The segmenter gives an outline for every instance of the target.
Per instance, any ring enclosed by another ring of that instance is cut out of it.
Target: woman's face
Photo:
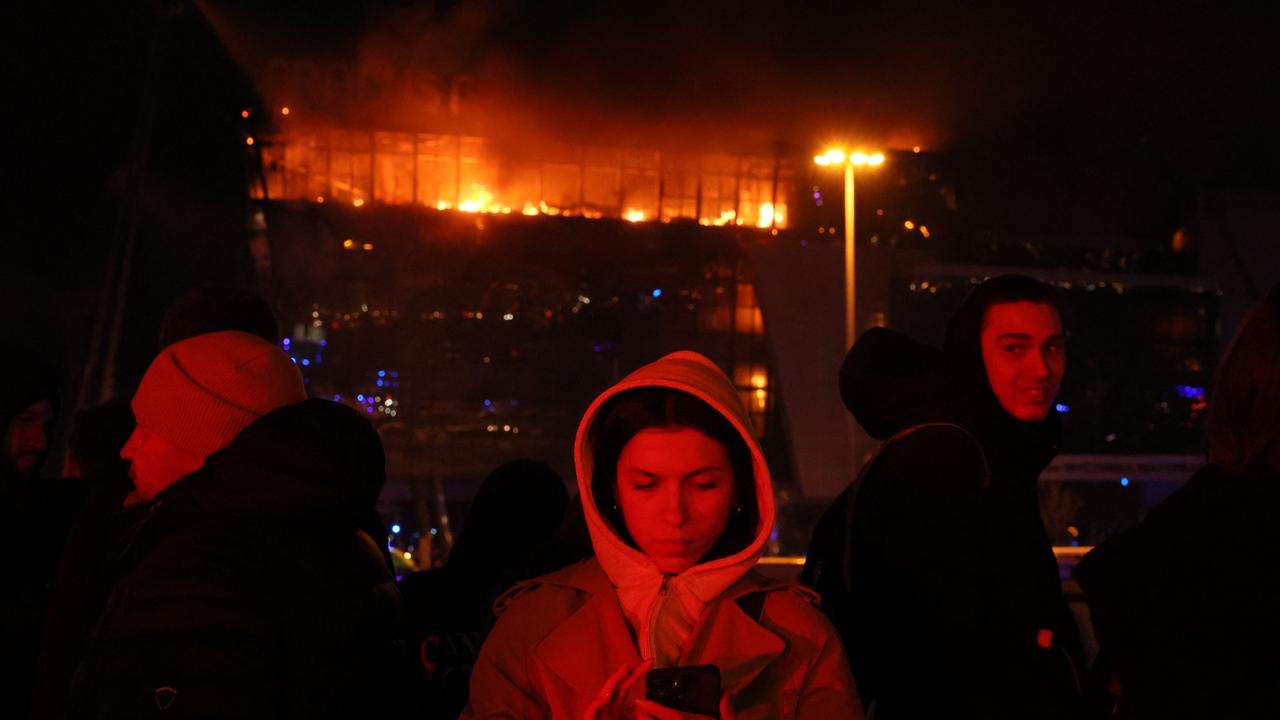
[[[733,504],[734,478],[726,447],[697,429],[673,426],[647,429],[638,433],[624,446],[617,463],[617,497],[627,530],[641,550],[652,559],[662,573],[677,574],[694,565],[713,547],[725,530]]]

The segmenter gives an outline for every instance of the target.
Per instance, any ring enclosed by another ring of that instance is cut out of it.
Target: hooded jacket
[[[227,448],[210,455],[201,469],[178,480],[156,496],[101,573],[101,582],[111,589],[105,611],[93,631],[71,687],[71,717],[136,717],[159,712],[176,717],[361,717],[399,709],[393,694],[408,671],[399,626],[399,599],[374,504],[385,478],[381,444],[371,425],[348,407],[322,400],[309,400],[267,413],[240,433]]]
[[[695,353],[678,351],[638,370],[596,398],[584,415],[576,437],[576,469],[583,510],[596,557],[553,574],[514,587],[494,607],[500,618],[486,641],[473,672],[470,705],[464,717],[580,718],[613,672],[624,663],[634,665],[651,658],[657,667],[711,663],[720,667],[722,687],[734,698],[735,711],[743,718],[808,718],[861,717],[860,707],[838,636],[814,606],[815,596],[797,587],[767,579],[751,570],[762,553],[775,517],[770,473],[732,384],[711,361]],[[672,388],[696,397],[723,415],[737,430],[751,452],[760,521],[749,544],[727,556],[700,563],[675,576],[664,576],[649,557],[625,541],[599,510],[593,491],[593,453],[587,438],[603,403],[621,392],[644,387]],[[763,597],[758,614],[749,611],[748,596]],[[644,697],[643,681],[633,688],[628,699]]]
[[[1056,452],[1057,416],[1042,423],[1021,423],[1003,410],[990,388],[981,356],[980,327],[989,300],[981,287],[967,299],[950,323],[943,351],[881,327],[867,331],[852,348],[840,373],[844,403],[870,435],[887,443],[821,518],[814,534],[803,578],[824,597],[823,609],[841,632],[862,697],[876,704],[877,718],[1073,718],[1079,701],[1076,672],[1084,669],[1078,633],[1061,589],[1057,565],[1039,513],[1037,478]]]

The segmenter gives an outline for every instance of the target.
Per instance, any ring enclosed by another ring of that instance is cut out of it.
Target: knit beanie
[[[307,398],[300,373],[290,357],[265,340],[240,331],[223,331],[199,335],[177,342],[161,351],[146,372],[132,401],[132,406],[138,424],[201,459],[227,446],[246,427],[259,417],[277,408],[300,402]]]

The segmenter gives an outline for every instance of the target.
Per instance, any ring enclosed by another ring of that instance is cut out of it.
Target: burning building
[[[736,383],[785,489],[794,480],[755,272],[744,248],[786,237],[797,179],[792,161],[779,156],[671,153],[659,149],[546,143],[526,148],[498,138],[443,132],[355,131],[303,122],[304,108],[280,107],[271,131],[246,131],[246,149],[259,171],[250,184],[259,274],[280,310],[288,336],[281,342],[300,364],[311,394],[352,404],[376,422],[387,447],[395,515],[404,527],[448,532],[446,507],[466,504],[476,482],[501,461],[522,455],[549,460],[569,478],[572,438],[579,413],[599,389],[664,352],[690,347],[712,357]],[[254,111],[243,112],[248,129]]]

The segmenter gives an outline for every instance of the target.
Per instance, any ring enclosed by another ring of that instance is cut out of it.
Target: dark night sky
[[[6,307],[48,297],[48,306],[18,316],[5,334],[33,336],[66,364],[74,366],[120,217],[126,170],[141,138],[147,140],[150,228],[142,250],[165,274],[150,274],[134,305],[145,308],[144,336],[174,289],[194,282],[243,281],[242,217],[244,173],[238,111],[261,87],[262,66],[271,57],[314,57],[367,71],[373,78],[388,68],[414,68],[474,78],[472,103],[502,110],[501,121],[561,137],[736,137],[804,154],[829,139],[941,150],[954,157],[973,185],[1016,208],[1042,195],[1077,195],[1072,207],[1089,207],[1091,194],[1117,193],[1110,206],[1129,205],[1162,217],[1148,224],[1162,233],[1193,205],[1198,187],[1274,188],[1279,149],[1274,92],[1273,28],[1261,16],[1206,3],[1145,4],[838,2],[807,3],[541,0],[464,0],[430,3],[377,1],[330,9],[329,4],[291,0],[269,4],[244,0],[151,0],[74,7],[15,4],[5,10],[4,83],[8,96],[3,196],[9,221],[2,274]],[[149,38],[155,37],[159,61],[148,62]],[[139,119],[151,113],[149,130],[139,133]]]
[[[1272,32],[1259,14],[1231,11],[1213,3],[1037,3],[819,2],[807,3],[541,0],[484,0],[430,3],[384,2],[318,17],[310,4],[290,2],[265,13],[256,2],[201,3],[240,59],[266,54],[316,55],[353,64],[414,66],[473,75],[483,101],[522,109],[545,125],[626,128],[641,125],[740,127],[800,143],[841,135],[880,145],[997,152],[1106,157],[1130,145],[1149,144],[1179,155],[1178,165],[1196,180],[1226,181],[1235,174],[1268,166],[1275,153],[1274,109],[1269,106]]]

